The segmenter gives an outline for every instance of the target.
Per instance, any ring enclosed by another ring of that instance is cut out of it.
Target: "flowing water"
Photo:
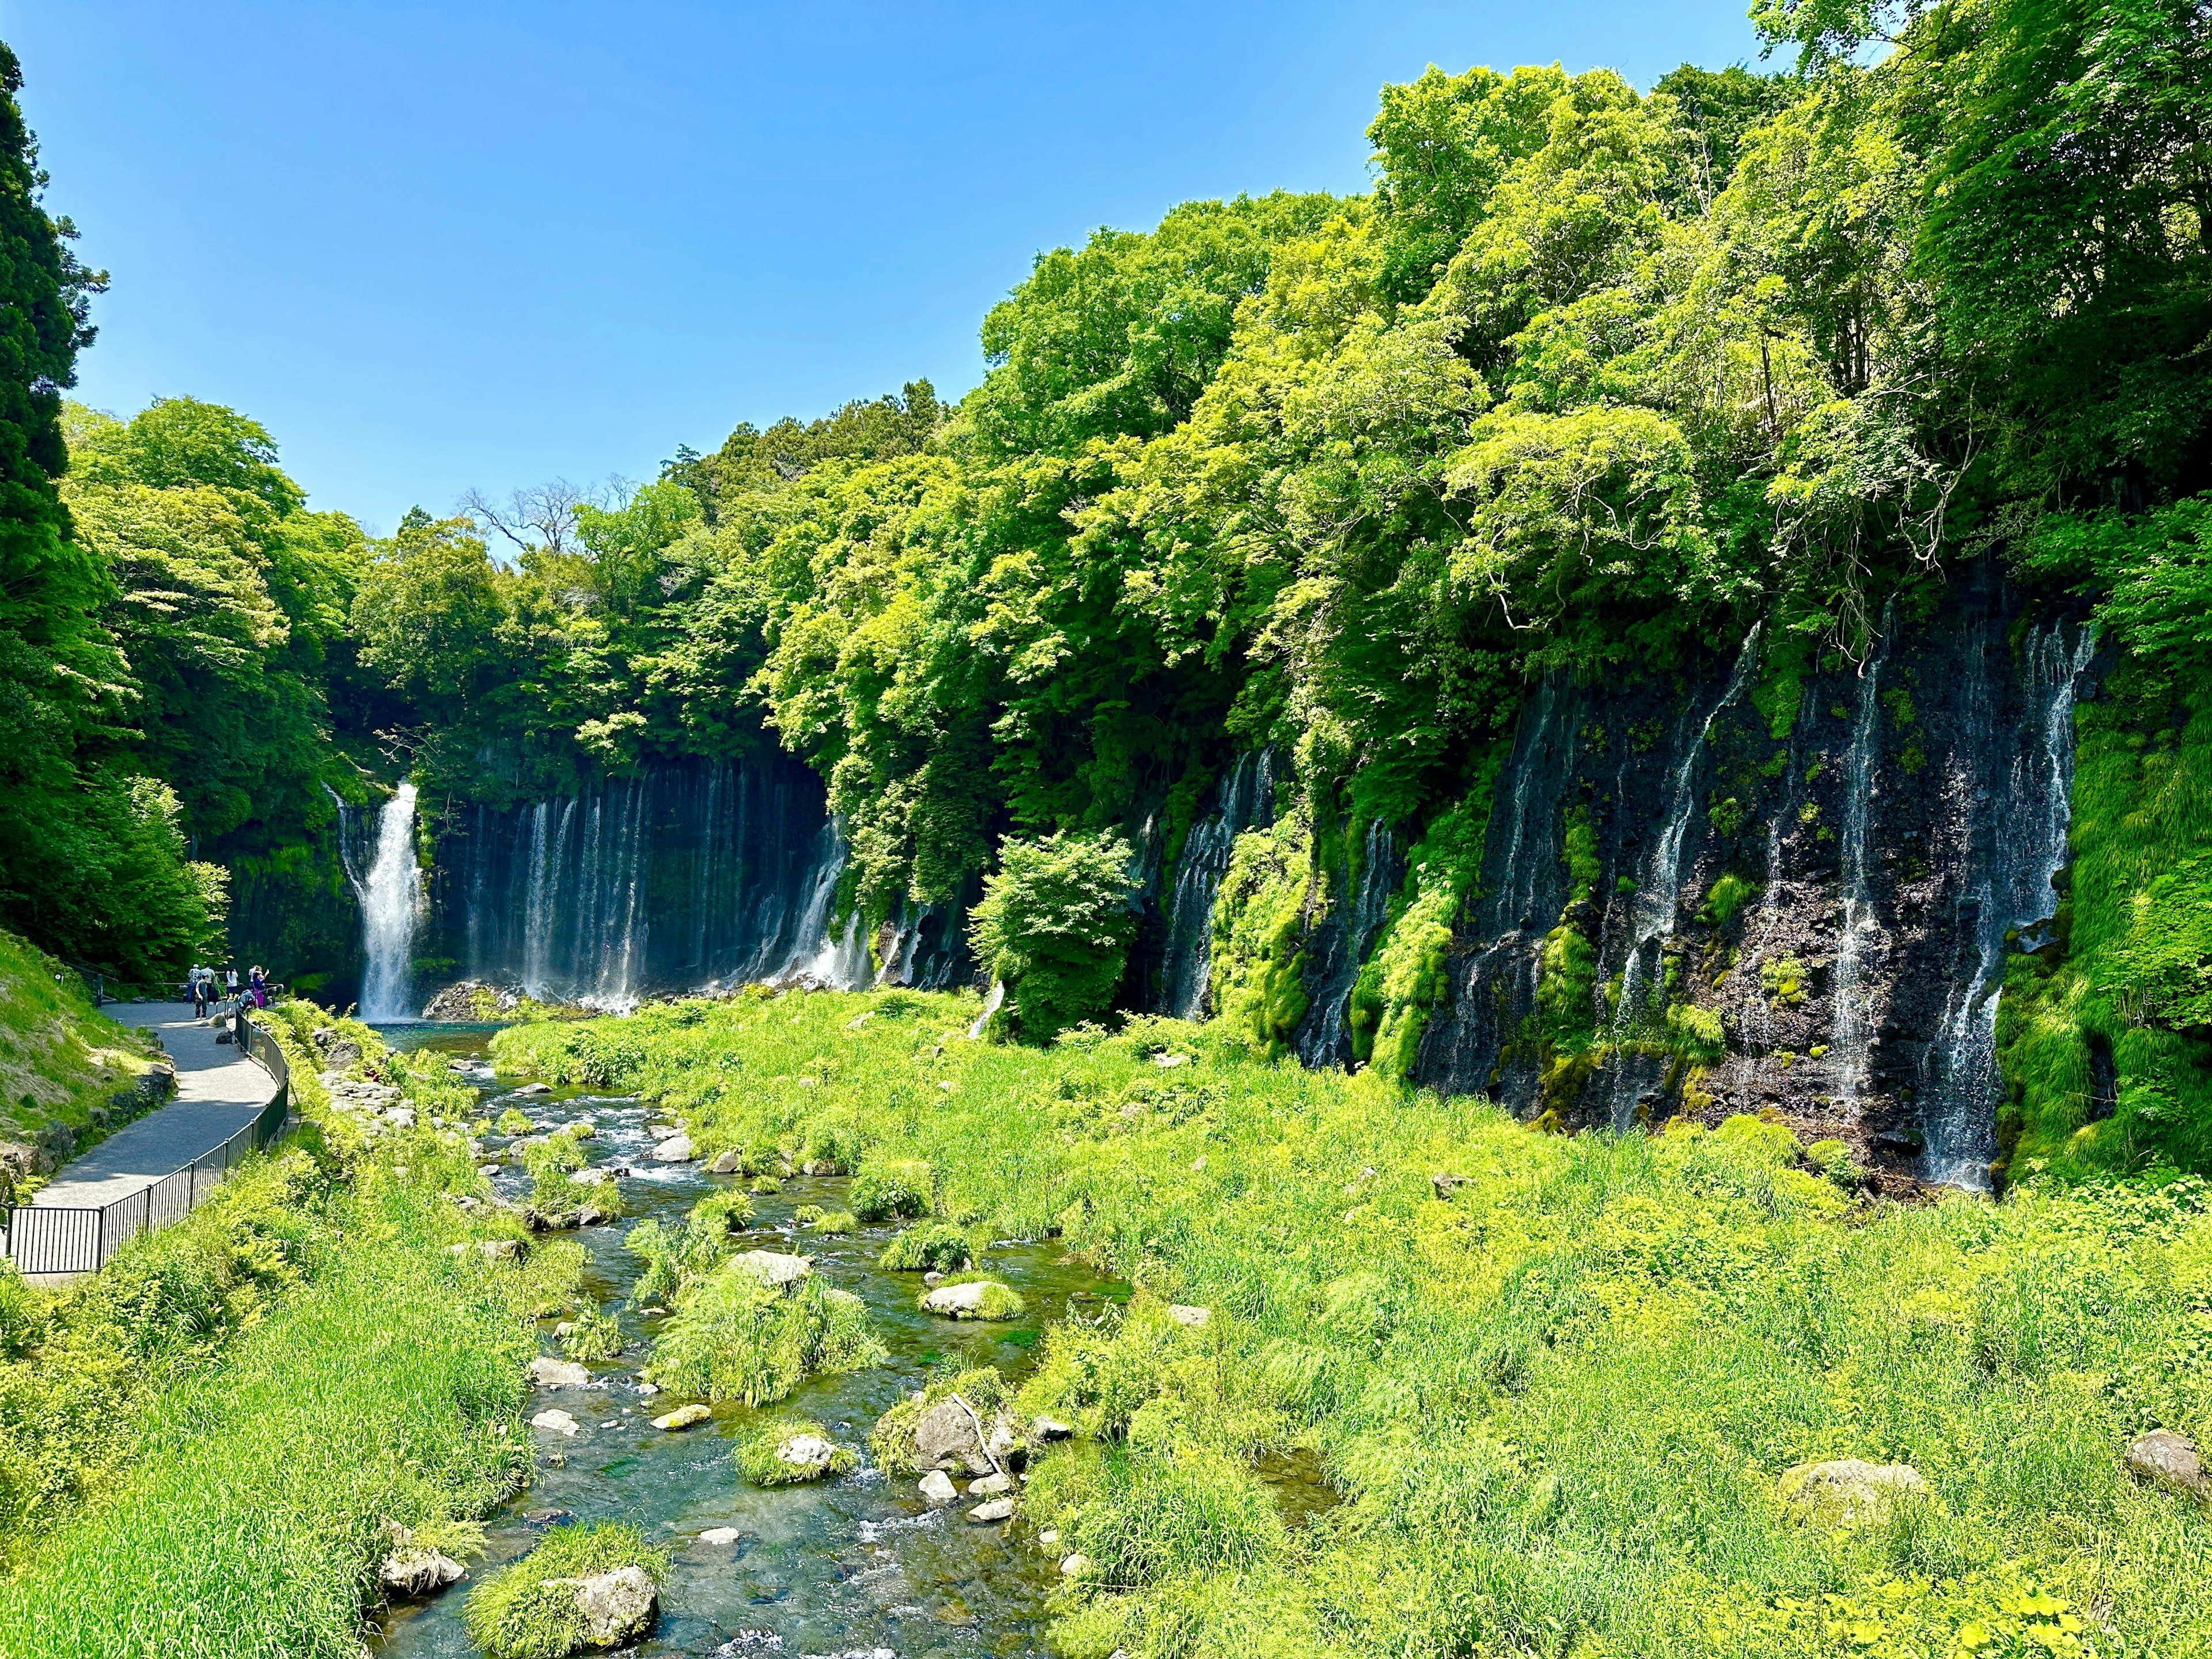
[[[1028,1311],[1015,1328],[952,1323],[918,1311],[919,1275],[884,1273],[873,1261],[895,1228],[871,1228],[846,1238],[815,1237],[790,1219],[800,1204],[845,1208],[846,1178],[788,1178],[780,1194],[757,1198],[756,1224],[739,1247],[805,1253],[830,1283],[864,1297],[891,1358],[876,1369],[811,1381],[771,1408],[717,1406],[713,1422],[676,1434],[652,1429],[648,1419],[684,1402],[680,1395],[640,1394],[637,1375],[661,1321],[625,1305],[636,1263],[622,1248],[626,1228],[649,1216],[673,1227],[702,1195],[741,1179],[648,1162],[650,1115],[635,1098],[561,1090],[550,1097],[508,1098],[480,1061],[484,1029],[447,1027],[386,1034],[396,1042],[436,1048],[468,1066],[493,1117],[512,1103],[548,1132],[589,1114],[598,1131],[585,1145],[594,1162],[633,1168],[619,1183],[629,1212],[618,1224],[575,1233],[588,1252],[586,1293],[617,1313],[627,1343],[621,1357],[592,1365],[588,1389],[534,1389],[529,1413],[558,1407],[585,1425],[574,1440],[541,1431],[534,1482],[489,1520],[489,1551],[471,1565],[471,1582],[526,1552],[551,1526],[618,1519],[634,1524],[674,1558],[656,1634],[626,1651],[641,1656],[1046,1656],[1044,1600],[1057,1578],[1055,1551],[1040,1546],[1027,1522],[973,1525],[964,1516],[973,1500],[932,1510],[908,1477],[889,1477],[865,1459],[866,1434],[881,1413],[923,1383],[933,1365],[994,1364],[1012,1377],[1028,1370],[1043,1327],[1127,1295],[1048,1243],[1000,1243],[985,1265],[1022,1292]],[[756,1417],[789,1413],[820,1420],[837,1442],[864,1452],[863,1467],[843,1479],[770,1491],[751,1488],[733,1467],[730,1437]],[[451,1659],[479,1654],[461,1622],[466,1582],[431,1601],[390,1608],[371,1648],[386,1659]],[[520,1168],[502,1167],[493,1183],[502,1197],[521,1199],[529,1182]],[[702,1533],[733,1528],[736,1542],[708,1544]],[[547,1321],[542,1348],[557,1355]]]
[[[2017,689],[1999,668],[2011,648],[2002,629],[1986,625],[1972,654],[1965,700],[1966,742],[1958,749],[1954,787],[1971,802],[1972,880],[1957,899],[1977,953],[1972,972],[1953,990],[1923,1067],[1922,1115],[1926,1134],[1925,1175],[1931,1181],[1982,1189],[1995,1149],[1995,1110],[2002,1086],[1995,1051],[1995,1028],[2005,960],[2014,939],[2034,933],[2055,915],[2058,900],[2052,879],[2067,862],[2075,749],[2073,705],[2096,647],[2091,629],[2063,621],[2030,629],[2022,642]],[[2000,709],[2008,691],[2019,706]]]
[[[1189,828],[1178,860],[1166,917],[1166,954],[1158,1011],[1187,1019],[1202,1019],[1208,1011],[1212,910],[1238,835],[1273,823],[1274,784],[1272,751],[1264,749],[1243,753],[1218,786],[1212,808]]]
[[[866,985],[872,973],[865,936],[832,915],[848,848],[811,772],[786,757],[655,767],[635,777],[612,779],[594,792],[502,810],[481,806],[447,831],[439,850],[459,898],[445,951],[464,961],[470,978],[520,988],[538,998],[622,1010],[657,992],[723,990],[752,981],[805,977],[843,989]]]
[[[1835,966],[1831,1019],[1832,1069],[1846,1099],[1856,1099],[1866,1086],[1872,1026],[1869,1000],[1869,963],[1882,942],[1870,873],[1869,851],[1875,800],[1880,784],[1877,763],[1881,756],[1880,690],[1894,631],[1894,599],[1885,607],[1880,637],[1860,671],[1846,763],[1841,852],[1843,901]]]
[[[416,1012],[411,994],[413,941],[422,908],[422,878],[415,847],[414,820],[417,791],[412,781],[403,781],[378,813],[376,838],[365,870],[353,843],[357,840],[352,808],[339,802],[341,855],[362,915],[366,969],[360,1005],[362,1018],[379,1022],[409,1021]]]
[[[1308,1013],[1297,1035],[1297,1048],[1307,1065],[1351,1066],[1354,1058],[1349,1021],[1351,998],[1362,967],[1388,919],[1390,900],[1402,879],[1402,862],[1392,830],[1379,819],[1368,824],[1359,869],[1347,904],[1342,904],[1318,932],[1313,949],[1317,962],[1306,974],[1310,997]]]

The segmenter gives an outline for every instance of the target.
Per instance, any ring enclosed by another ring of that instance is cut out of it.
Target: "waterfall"
[[[1625,1132],[1632,1122],[1638,1100],[1662,1068],[1632,1064],[1625,1050],[1638,1024],[1656,1012],[1649,1005],[1655,989],[1663,995],[1665,944],[1675,933],[1680,904],[1684,848],[1698,801],[1697,781],[1717,720],[1741,698],[1757,665],[1761,628],[1754,623],[1740,647],[1730,678],[1686,746],[1677,746],[1667,819],[1636,889],[1630,915],[1630,945],[1622,963],[1620,993],[1612,1012],[1613,1058],[1608,1090],[1608,1115],[1615,1132]]]
[[[1867,988],[1867,966],[1871,948],[1882,937],[1873,895],[1869,861],[1873,802],[1878,785],[1876,762],[1881,753],[1880,687],[1893,633],[1894,599],[1885,607],[1880,638],[1861,669],[1846,765],[1841,850],[1843,902],[1831,1012],[1832,1068],[1847,1100],[1857,1098],[1866,1085],[1872,1024]]]
[[[1266,826],[1273,822],[1273,786],[1272,751],[1264,749],[1242,754],[1218,789],[1212,809],[1188,829],[1178,860],[1168,909],[1166,957],[1158,1011],[1188,1020],[1205,1016],[1209,988],[1212,909],[1238,835],[1249,829]]]
[[[476,814],[471,832],[441,848],[455,863],[466,915],[453,930],[471,978],[516,987],[539,999],[622,1010],[655,993],[724,990],[753,981],[799,977],[848,987],[866,982],[866,942],[852,923],[833,930],[830,913],[847,851],[811,772],[787,757],[771,755],[735,762],[677,763],[609,781],[594,791]]]
[[[1395,836],[1388,825],[1376,819],[1368,825],[1358,879],[1348,899],[1316,933],[1317,967],[1309,970],[1308,983],[1314,988],[1308,1013],[1297,1034],[1297,1047],[1306,1064],[1349,1066],[1353,1058],[1349,1026],[1350,1000],[1364,961],[1387,921],[1390,899],[1403,878]]]
[[[2008,649],[2004,632],[1992,623],[1981,627],[1968,665],[1962,741],[1954,763],[1956,789],[1970,803],[1970,877],[1956,901],[1961,920],[1969,923],[1976,957],[1970,978],[1954,985],[1921,1070],[1925,1175],[1929,1180],[1982,1189],[1994,1151],[1994,1118],[2002,1085],[1994,1050],[1998,999],[2012,939],[2049,922],[2057,908],[2053,878],[2067,861],[2074,759],[2073,708],[2081,680],[2094,653],[2094,635],[2081,624],[2063,622],[2031,629],[2024,643],[2019,719],[2000,724],[1990,659]]]
[[[380,1023],[409,1022],[415,1018],[410,994],[412,944],[423,896],[413,835],[416,789],[412,781],[404,781],[380,811],[372,860],[364,873],[347,847],[349,809],[340,803],[342,857],[362,912],[366,971],[360,1006],[363,1020]]]

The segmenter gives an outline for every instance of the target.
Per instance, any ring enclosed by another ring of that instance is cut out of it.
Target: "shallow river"
[[[636,1261],[622,1246],[627,1228],[650,1216],[673,1228],[703,1194],[743,1180],[649,1161],[651,1115],[635,1098],[568,1091],[511,1101],[486,1068],[473,1075],[492,1118],[513,1103],[547,1132],[589,1113],[599,1132],[584,1144],[593,1164],[629,1164],[637,1173],[619,1182],[627,1212],[619,1223],[574,1234],[590,1253],[585,1291],[618,1316],[628,1342],[619,1358],[592,1364],[589,1389],[536,1390],[528,1413],[558,1406],[585,1425],[574,1440],[538,1431],[539,1464],[532,1485],[489,1519],[489,1551],[471,1565],[471,1580],[526,1552],[551,1524],[626,1520],[669,1551],[673,1561],[657,1635],[628,1651],[646,1656],[1045,1655],[1043,1601],[1057,1576],[1054,1560],[1024,1522],[975,1525],[964,1518],[972,1501],[933,1511],[908,1478],[889,1478],[866,1459],[866,1436],[878,1415],[949,1358],[1021,1374],[1044,1326],[1125,1293],[1050,1245],[1000,1244],[985,1265],[1022,1292],[1028,1311],[1015,1327],[957,1325],[918,1311],[919,1275],[886,1273],[873,1264],[893,1227],[868,1228],[848,1237],[818,1237],[790,1221],[799,1205],[844,1208],[847,1178],[794,1178],[757,1201],[755,1225],[739,1246],[802,1252],[832,1284],[863,1296],[891,1358],[873,1370],[812,1380],[767,1411],[811,1416],[863,1455],[862,1468],[843,1479],[769,1491],[750,1487],[735,1469],[729,1437],[756,1414],[738,1404],[718,1405],[713,1422],[672,1434],[649,1425],[685,1398],[639,1394],[636,1379],[661,1320],[641,1317],[627,1303]],[[373,1651],[394,1659],[479,1654],[461,1622],[467,1582],[431,1601],[390,1608]],[[386,1030],[388,1042],[480,1060],[488,1029],[421,1026]],[[530,1180],[519,1165],[501,1167],[492,1184],[507,1199],[526,1197]],[[707,1545],[701,1533],[735,1528],[735,1544]],[[558,1355],[550,1320],[541,1328],[544,1352]]]

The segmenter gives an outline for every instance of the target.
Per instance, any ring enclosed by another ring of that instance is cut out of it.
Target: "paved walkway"
[[[277,1091],[270,1074],[232,1044],[217,1044],[216,1030],[191,1019],[190,1004],[108,1004],[101,1012],[123,1024],[157,1030],[178,1073],[178,1091],[174,1101],[124,1127],[64,1169],[31,1199],[34,1206],[99,1206],[137,1192],[214,1149],[253,1121]]]

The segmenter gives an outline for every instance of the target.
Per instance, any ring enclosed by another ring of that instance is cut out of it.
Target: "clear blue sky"
[[[813,414],[927,375],[951,398],[981,375],[976,325],[1043,247],[1077,242],[1100,224],[1146,228],[1176,201],[1285,189],[1365,189],[1365,129],[1382,83],[1476,64],[1610,64],[1642,87],[1680,62],[1756,61],[1741,1],[1397,3],[827,4],[571,4],[549,0],[0,0],[0,32],[23,60],[26,108],[52,176],[47,206],[77,221],[83,258],[112,274],[77,395],[125,415],[159,393],[225,402],[263,421],[318,507],[347,509],[381,532],[416,501],[442,513],[471,484],[495,493],[547,478],[648,477],[680,442],[711,449],[738,420]]]

